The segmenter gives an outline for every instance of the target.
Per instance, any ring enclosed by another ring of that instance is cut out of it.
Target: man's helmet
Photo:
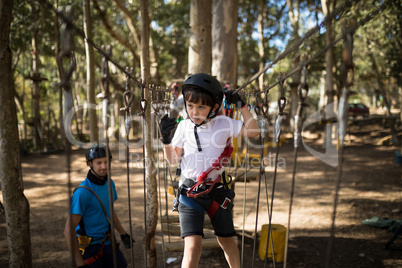
[[[197,73],[199,74],[190,75],[184,82],[182,86],[182,91],[183,97],[185,91],[187,87],[192,86],[198,87],[203,89],[212,96],[214,101],[220,105],[222,103],[223,99],[223,90],[222,86],[218,80],[214,77],[210,75],[203,73]]]
[[[87,149],[85,156],[86,158],[86,162],[92,161],[94,159],[106,157],[106,147],[102,144],[95,144]],[[112,155],[109,148],[109,159],[112,159]]]

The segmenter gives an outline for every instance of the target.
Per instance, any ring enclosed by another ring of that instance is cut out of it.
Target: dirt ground
[[[386,230],[370,227],[360,223],[364,220],[376,216],[393,219],[402,219],[402,198],[401,167],[396,164],[394,153],[397,148],[387,145],[379,145],[380,140],[389,133],[389,129],[385,129],[380,125],[351,126],[346,142],[341,169],[326,164],[305,149],[309,147],[324,154],[322,135],[320,131],[305,133],[304,143],[298,150],[293,203],[289,214],[294,158],[293,142],[289,137],[279,149],[280,166],[276,175],[274,192],[274,170],[271,163],[266,165],[265,174],[261,176],[260,195],[258,195],[259,184],[257,179],[245,183],[240,181],[235,184],[236,195],[234,213],[234,221],[238,235],[239,247],[244,267],[283,267],[283,263],[274,263],[270,260],[266,265],[258,256],[258,238],[254,246],[254,233],[257,225],[257,233],[261,233],[261,225],[268,223],[268,207],[272,207],[272,223],[288,226],[290,216],[289,242],[287,256],[287,267],[324,267],[327,260],[331,263],[330,267],[402,267],[402,237],[395,240],[390,249],[385,250],[384,246],[393,235]],[[33,267],[72,267],[71,256],[67,248],[63,234],[70,193],[67,183],[66,155],[62,152],[49,154],[34,154],[23,156],[22,163],[25,192],[31,207],[30,218]],[[144,220],[143,172],[141,168],[141,149],[133,149],[130,168],[131,218],[135,243],[133,257],[129,250],[122,249],[131,267],[145,267],[143,246]],[[128,191],[125,161],[119,161],[118,150],[113,150],[112,176],[116,184],[119,198],[115,205],[118,216],[128,232],[129,226]],[[182,252],[168,252],[162,255],[162,245],[179,238],[162,233],[160,223],[158,223],[156,238],[158,267],[180,267]],[[74,150],[72,154],[71,181],[75,188],[88,172],[84,160],[84,150]],[[220,249],[204,251],[200,267],[228,267]],[[6,237],[6,225],[4,215],[0,215],[0,267],[8,267],[8,253]],[[162,208],[161,214],[175,215],[170,211],[174,196],[165,194],[165,186],[162,179],[160,204]],[[333,232],[331,236],[332,217],[338,170],[341,170],[340,186]],[[273,161],[276,148],[270,148],[267,161]],[[327,253],[332,236],[332,249]],[[243,209],[244,197],[246,201]],[[161,178],[165,178],[162,172]]]

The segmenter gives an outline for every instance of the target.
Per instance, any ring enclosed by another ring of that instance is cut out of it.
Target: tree
[[[238,0],[216,0],[213,2],[212,15],[212,74],[216,75],[217,79],[220,81],[230,82],[231,85],[235,85],[237,78],[237,36]]]
[[[34,138],[34,145],[38,148],[43,149],[43,138],[41,121],[40,110],[40,83],[42,79],[40,72],[40,59],[39,55],[40,51],[39,46],[39,36],[38,38],[40,19],[39,14],[39,10],[35,3],[32,2],[31,5],[32,13],[34,17],[34,25],[31,38],[32,50],[31,49],[32,61],[32,71],[30,75],[30,79],[32,80],[33,89],[32,93],[33,103],[33,116]]]
[[[21,169],[20,151],[20,147],[18,135],[16,107],[14,100],[15,92],[12,69],[12,54],[9,43],[10,26],[12,18],[13,1],[0,1],[0,8],[0,48],[0,88],[0,119],[0,142],[1,146],[0,153],[0,173],[1,185],[7,225],[7,238],[9,250],[10,262],[10,267],[32,267],[32,258],[30,238],[29,215],[29,204],[23,192],[23,185]]]
[[[289,18],[292,28],[292,34],[291,43],[300,40],[299,31],[300,27],[299,23],[300,13],[300,0],[286,0],[289,10]],[[297,89],[299,85],[301,76],[301,71],[294,73],[292,81],[290,84],[291,89],[290,92],[290,112],[289,116],[290,120],[290,126],[293,130],[293,116],[296,114],[298,105],[298,98]],[[294,51],[294,55],[292,61],[292,67],[295,68],[300,65],[300,54],[298,46]]]
[[[87,95],[87,104],[96,104],[95,95],[95,73],[94,54],[94,50],[92,46],[85,40],[86,62],[86,77],[87,81],[86,85]],[[84,20],[84,31],[86,36],[92,40],[93,39],[92,26],[91,12],[90,4],[90,0],[83,0]],[[89,118],[90,142],[99,142],[98,131],[98,125],[96,109],[88,109]]]
[[[334,98],[335,94],[334,87],[334,77],[333,73],[334,63],[334,48],[330,47],[326,52],[326,60],[325,83],[325,91],[327,99],[327,106],[325,112],[330,116],[334,112],[333,110],[334,105],[329,105],[334,103]],[[336,5],[336,0],[321,0],[322,12],[325,17],[329,16],[334,10]],[[325,24],[326,29],[325,36],[325,40],[327,46],[332,43],[334,38],[333,36],[332,21],[328,20]],[[336,131],[335,127],[327,127],[325,131],[325,142],[324,146],[332,145],[332,134]],[[327,109],[333,109],[332,110]]]
[[[147,127],[143,131],[144,135],[143,137],[145,144],[145,150],[144,154],[146,165],[145,169],[146,181],[146,201],[145,229],[146,253],[147,263],[147,267],[156,267],[156,258],[155,233],[156,227],[158,220],[158,197],[156,175],[155,170],[154,151],[152,147],[152,130],[150,126],[152,126],[151,107],[152,105],[147,105],[143,119],[147,123],[142,125]],[[148,4],[148,0],[140,0],[142,26],[141,33],[141,76],[144,82],[148,85],[150,77],[150,60],[149,56],[150,50],[149,43],[150,25],[149,21]],[[146,89],[144,97],[149,104],[151,103],[151,92]]]
[[[211,25],[212,21],[211,8],[211,0],[190,0],[190,31],[189,56],[188,73],[193,74],[202,72],[205,73],[210,73],[211,71],[212,54],[211,51]]]

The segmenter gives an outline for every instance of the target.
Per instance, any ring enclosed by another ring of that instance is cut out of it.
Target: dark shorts
[[[213,202],[218,196],[222,197],[226,197],[232,200],[235,195],[233,190],[228,190],[222,187],[213,190],[209,193],[195,198],[186,197],[185,190],[180,198],[179,208],[178,206],[181,231],[181,237],[183,238],[190,235],[199,235],[204,236],[203,230],[205,213]],[[212,217],[211,222],[216,236],[225,237],[230,237],[236,235],[233,223],[232,211],[231,207],[226,209],[219,207],[214,216]]]
[[[105,245],[103,249],[103,257],[102,257],[98,260],[89,266],[91,268],[103,268],[114,267],[113,257],[112,246],[110,245]],[[85,260],[97,254],[97,253],[101,247],[101,244],[95,244],[90,246],[85,249],[84,257],[84,261]],[[116,253],[116,259],[117,267],[120,268],[125,268],[127,267],[127,263],[123,254],[119,248],[117,246]]]

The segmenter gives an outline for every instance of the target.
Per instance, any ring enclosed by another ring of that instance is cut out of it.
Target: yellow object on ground
[[[286,238],[286,233],[287,229],[283,225],[277,224],[271,224],[271,230],[272,234],[269,239],[272,237],[274,252],[275,262],[284,262],[284,254]],[[261,230],[261,235],[259,245],[259,256],[261,260],[265,259],[268,234],[269,224],[263,224]],[[269,240],[269,243],[267,257],[268,259],[272,260],[272,244]]]

